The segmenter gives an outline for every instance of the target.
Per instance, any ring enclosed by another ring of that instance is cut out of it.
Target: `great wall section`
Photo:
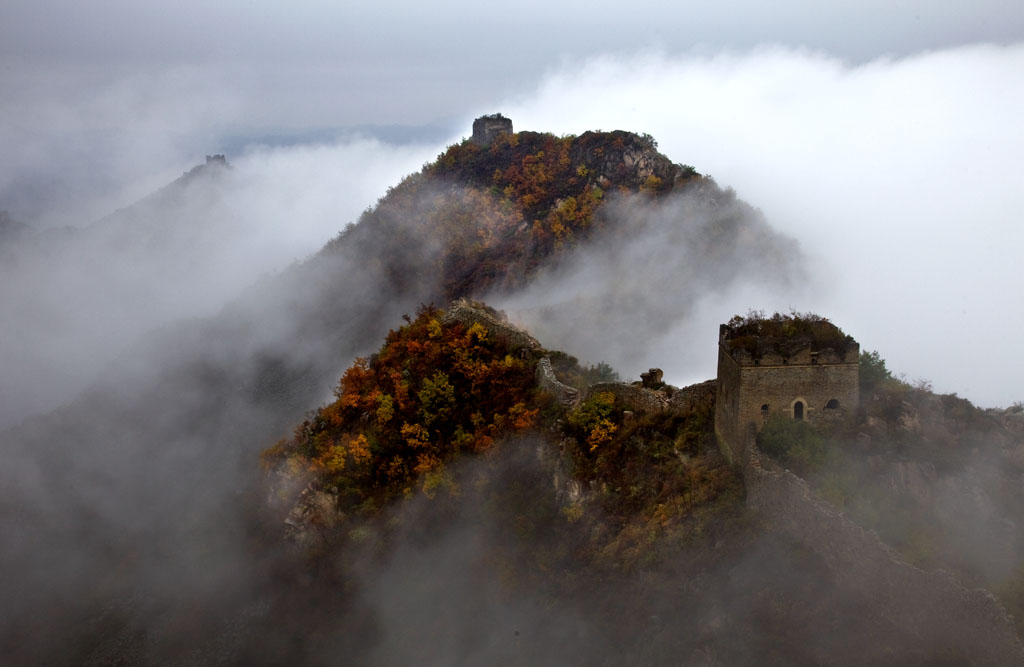
[[[746,492],[747,507],[757,513],[770,529],[781,531],[813,551],[826,563],[840,589],[861,592],[869,585],[879,613],[922,641],[935,645],[948,645],[953,637],[960,651],[971,657],[971,664],[1012,665],[1024,664],[1024,650],[1009,615],[992,594],[984,590],[964,588],[952,575],[943,571],[925,571],[906,563],[872,531],[864,529],[814,495],[804,480],[763,456],[757,447],[755,433],[752,427],[748,432],[742,471]]]
[[[747,507],[764,529],[782,534],[816,554],[830,572],[836,589],[871,599],[872,611],[928,646],[954,647],[961,656],[970,656],[970,664],[993,665],[1024,665],[1024,650],[1012,619],[991,592],[967,588],[946,571],[924,571],[905,562],[872,531],[861,527],[812,492],[806,481],[762,454],[757,446],[755,426],[750,424],[745,434],[741,461],[736,461],[744,481]],[[561,404],[571,409],[598,393],[612,393],[619,408],[640,413],[648,411],[686,413],[714,408],[717,386],[714,380],[677,389],[663,384],[653,368],[640,383],[598,383],[581,392],[559,381],[545,352],[537,340],[524,331],[508,323],[503,314],[478,303],[462,300],[452,303],[444,317],[445,323],[480,324],[493,337],[521,354],[540,354],[536,374],[538,386],[554,395]],[[310,487],[301,493],[285,523],[289,538],[297,545],[316,543],[333,521],[331,492]],[[575,481],[558,456],[538,445],[538,456],[552,467],[556,487],[566,503],[574,502],[587,492]]]
[[[986,590],[965,588],[950,574],[943,571],[924,571],[907,563],[872,531],[864,529],[814,495],[805,481],[764,456],[757,447],[755,429],[752,423],[743,436],[745,446],[735,448],[720,442],[724,455],[740,467],[746,490],[746,505],[769,530],[778,530],[819,556],[832,574],[839,589],[862,594],[869,589],[878,613],[920,640],[938,646],[955,645],[976,664],[1005,665],[1024,664],[1024,650],[1012,620],[998,600]],[[715,408],[718,386],[717,379],[678,389],[661,383],[661,373],[653,368],[640,383],[609,382],[592,384],[583,393],[557,380],[548,356],[541,356],[537,368],[537,384],[570,409],[598,393],[612,393],[619,408],[637,412],[675,412],[683,415],[700,408]],[[485,327],[490,335],[514,348],[544,353],[538,341],[524,331],[508,323],[503,314],[476,303],[461,300],[453,303],[446,314],[447,322],[458,321],[467,326],[477,323]]]

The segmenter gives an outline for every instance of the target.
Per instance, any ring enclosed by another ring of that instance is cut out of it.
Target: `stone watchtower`
[[[472,143],[483,146],[489,144],[502,133],[513,134],[512,120],[498,113],[479,117],[473,122],[473,134],[471,139]]]
[[[723,452],[735,465],[742,462],[750,424],[759,430],[772,414],[782,414],[789,418],[816,423],[837,419],[855,409],[859,402],[859,344],[826,319],[815,316],[782,316],[777,314],[771,318],[737,317],[720,327],[715,428]]]

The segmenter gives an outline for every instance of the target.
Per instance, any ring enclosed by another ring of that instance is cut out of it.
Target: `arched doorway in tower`
[[[799,400],[794,403],[793,408],[793,418],[798,421],[804,421],[804,411],[805,407],[802,401]]]

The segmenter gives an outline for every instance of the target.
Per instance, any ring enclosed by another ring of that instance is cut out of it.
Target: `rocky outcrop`
[[[683,169],[658,152],[656,144],[651,137],[623,131],[606,132],[585,132],[574,140],[570,152],[570,161],[586,167],[592,180],[603,188],[615,183],[632,185],[638,187],[648,185],[648,178],[655,177],[659,185],[670,188],[682,177]]]
[[[992,409],[985,411],[989,416],[993,417],[1006,433],[1012,438],[1024,440],[1024,404],[1018,403],[1009,408],[1003,409]]]
[[[327,491],[321,490],[309,485],[301,492],[284,522],[286,539],[301,550],[306,551],[317,548],[327,542],[331,531],[341,519],[337,509],[337,490]]]
[[[663,388],[665,384],[663,381],[663,370],[656,368],[651,368],[645,373],[641,373],[641,385],[646,388],[654,390]]]

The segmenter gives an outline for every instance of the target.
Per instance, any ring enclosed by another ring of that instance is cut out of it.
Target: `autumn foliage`
[[[461,218],[461,224],[448,224],[448,238],[455,240],[455,252],[449,252],[445,275],[446,294],[449,299],[469,292],[468,286],[514,286],[521,277],[530,275],[545,258],[571,249],[602,222],[597,213],[608,194],[620,191],[662,194],[673,189],[678,168],[657,152],[652,139],[625,132],[610,132],[588,132],[578,137],[526,132],[501,135],[485,147],[468,141],[450,146],[423,174],[440,182],[468,184],[476,194],[456,205],[464,208],[464,215],[452,216],[450,211],[442,218],[452,223]],[[638,155],[646,155],[656,173],[639,173],[635,163]]]
[[[451,484],[444,465],[459,453],[485,452],[501,436],[535,426],[542,400],[534,386],[535,359],[516,354],[491,339],[483,325],[442,324],[442,311],[426,306],[405,326],[390,332],[381,350],[369,359],[360,358],[344,374],[337,388],[335,401],[317,410],[295,429],[294,435],[264,453],[264,461],[271,468],[286,462],[303,466],[324,486],[337,488],[340,509],[370,509],[395,496],[409,494],[418,485],[429,495]]]

